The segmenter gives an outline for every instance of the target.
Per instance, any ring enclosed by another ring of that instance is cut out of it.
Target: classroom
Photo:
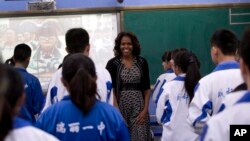
[[[213,140],[227,140],[240,139],[230,135],[244,126],[250,131],[250,116],[246,115],[243,107],[250,106],[248,95],[250,86],[249,59],[247,55],[250,44],[250,0],[118,0],[0,0],[0,69],[0,84],[5,87],[5,74],[9,72],[19,72],[24,81],[20,82],[24,87],[18,91],[24,91],[25,98],[15,96],[18,101],[23,101],[21,105],[8,108],[19,109],[11,119],[9,128],[3,125],[5,117],[3,111],[5,104],[0,104],[0,117],[1,129],[0,140],[101,140],[148,140],[152,141]],[[4,96],[10,93],[0,86],[1,98],[0,103],[10,100]],[[237,114],[243,116],[242,121],[234,120]],[[26,58],[20,60],[20,53],[24,53]],[[29,122],[31,129],[24,128]],[[18,47],[26,48],[18,52]],[[32,132],[29,136],[25,136],[29,131]],[[73,71],[66,71],[67,67]],[[16,138],[22,134],[23,138]],[[28,121],[15,121],[20,119]],[[14,79],[14,75],[8,79]],[[228,114],[232,112],[235,116]],[[242,126],[232,126],[237,124]],[[248,137],[250,132],[246,132]],[[29,115],[31,110],[33,114]]]

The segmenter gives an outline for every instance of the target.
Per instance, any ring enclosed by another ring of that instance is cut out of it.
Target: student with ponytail
[[[57,141],[57,139],[50,135],[42,131],[31,126],[29,122],[27,122],[24,120],[17,117],[16,116],[20,109],[25,98],[24,91],[24,86],[22,82],[22,79],[18,72],[10,66],[6,65],[0,64],[0,141],[29,141],[33,140],[38,141]]]
[[[186,120],[188,115],[188,110],[190,102],[194,95],[194,90],[195,86],[198,82],[201,76],[199,70],[199,62],[194,54],[187,51],[181,51],[176,54],[173,61],[174,67],[174,72],[178,76],[163,86],[163,91],[161,95],[157,104],[156,115],[158,122],[163,124],[163,131],[162,140],[184,141],[188,140],[190,141],[195,140],[198,136],[191,131],[193,129],[187,124]]]
[[[106,103],[99,101],[96,96],[97,94],[96,72],[94,64],[92,60],[81,53],[71,54],[63,63],[62,68],[62,82],[69,93],[69,96],[65,96],[61,101],[49,107],[42,114],[38,120],[37,125],[40,128],[51,134],[55,135],[57,137],[62,141],[66,141],[70,140],[75,141],[85,140],[87,141],[91,140],[96,141],[110,141],[108,140],[117,141],[129,141],[129,135],[128,130],[122,117],[117,109]]]

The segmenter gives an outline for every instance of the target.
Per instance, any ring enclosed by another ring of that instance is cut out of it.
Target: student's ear
[[[69,48],[65,47],[66,52],[69,53],[68,49]]]
[[[85,56],[89,56],[90,46],[90,44],[88,44],[88,46],[87,44],[83,53]]]
[[[69,84],[65,81],[63,77],[61,77],[61,81],[63,85],[67,88]]]
[[[30,57],[29,57],[25,60],[28,62],[30,62]]]
[[[218,47],[214,46],[212,46],[211,51],[211,57],[214,63],[217,63],[217,59],[219,54],[219,50]]]

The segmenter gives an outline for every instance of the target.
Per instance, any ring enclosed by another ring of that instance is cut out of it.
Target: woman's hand
[[[148,111],[149,110],[144,108],[142,112],[141,110],[141,113],[137,116],[136,121],[137,124],[143,124],[145,121]]]

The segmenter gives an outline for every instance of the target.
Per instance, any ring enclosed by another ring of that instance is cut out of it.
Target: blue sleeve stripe
[[[200,141],[204,141],[206,135],[208,130],[208,125],[206,124],[203,129],[203,131],[200,136]]]
[[[213,102],[209,101],[202,107],[202,114],[198,117],[197,117],[193,123],[193,126],[195,126],[197,122],[198,122],[207,117],[207,110],[212,110],[212,103]]]
[[[157,88],[160,82],[160,80],[157,80],[157,81],[153,89],[152,93],[154,93],[156,88]]]
[[[222,104],[219,109],[218,113],[223,111],[225,108],[225,104]]]
[[[167,82],[166,81],[165,79],[160,87],[160,89],[156,97],[155,103],[157,104],[158,102],[159,98],[163,91],[163,87],[162,89],[163,85]]]
[[[161,123],[165,124],[165,123],[169,122],[172,115],[172,108],[170,103],[168,99],[165,104],[165,106],[168,108],[165,109],[161,118]]]
[[[111,96],[112,84],[110,81],[107,81],[106,84],[107,89],[107,93],[106,102],[108,103],[110,99]]]

